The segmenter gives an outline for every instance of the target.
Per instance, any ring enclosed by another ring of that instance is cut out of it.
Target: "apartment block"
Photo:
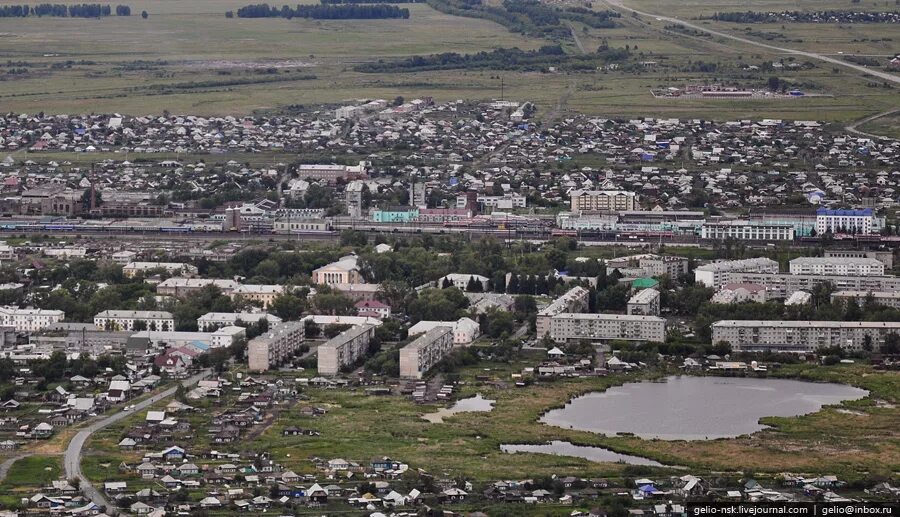
[[[627,315],[659,316],[660,312],[660,292],[655,289],[643,289],[630,298],[627,304]]]
[[[367,352],[369,343],[374,336],[375,326],[367,324],[352,327],[320,346],[317,351],[318,359],[318,374],[332,376],[339,374],[342,367],[352,365]]]
[[[831,302],[840,301],[845,302],[854,301],[860,305],[864,304],[867,298],[871,296],[873,301],[878,305],[895,308],[900,308],[900,291],[874,291],[852,290],[842,290],[832,293],[831,298]]]
[[[560,343],[583,340],[598,341],[615,340],[664,342],[665,338],[665,319],[654,316],[620,315],[612,314],[560,313],[551,318],[550,338],[554,341]]]
[[[62,310],[34,309],[29,308],[23,309],[5,306],[0,308],[0,326],[9,327],[13,327],[18,331],[36,331],[54,324],[58,323],[64,319],[65,314]]]
[[[264,318],[271,327],[283,321],[280,317],[264,312],[249,312],[231,313],[209,312],[198,318],[197,322],[199,331],[214,331],[215,329],[227,326],[232,326],[239,322],[245,324],[255,324]]]
[[[171,274],[186,276],[193,276],[198,274],[198,270],[194,265],[183,263],[157,262],[131,262],[122,267],[123,275],[128,278],[132,278],[140,274],[145,274],[159,270],[163,270]]]
[[[453,349],[454,343],[453,328],[446,326],[439,326],[430,330],[400,350],[399,365],[401,378],[421,379],[424,374],[434,366]]]
[[[728,278],[729,273],[736,272],[771,273],[779,273],[779,266],[776,261],[766,258],[754,258],[752,259],[723,261],[715,262],[697,267],[694,271],[695,281],[704,285],[718,289],[727,283],[736,281]]]
[[[550,333],[551,329],[551,319],[555,316],[561,313],[576,313],[588,310],[588,301],[589,291],[582,287],[578,286],[571,289],[563,295],[558,298],[546,307],[538,312],[536,318],[536,327],[538,339]]]
[[[604,190],[600,191],[576,190],[571,193],[571,209],[573,212],[596,211],[630,211],[635,210],[636,202],[636,194],[633,192],[618,190]]]
[[[231,293],[231,298],[235,299],[239,297],[245,300],[256,301],[260,303],[264,309],[269,307],[278,296],[282,295],[285,291],[285,287],[280,285],[248,284],[246,285],[240,285],[233,289]]]
[[[864,257],[859,258],[851,257],[800,257],[790,261],[788,270],[792,274],[865,276],[882,276],[885,272],[885,265],[876,259]]]
[[[106,310],[94,316],[94,325],[100,330],[129,331],[135,330],[135,322],[143,322],[146,328],[138,330],[167,331],[174,330],[175,323],[174,316],[169,312],[161,311]]]
[[[248,346],[248,361],[249,369],[253,371],[265,371],[280,364],[297,352],[305,338],[305,324],[303,320],[283,323],[276,325],[268,332],[249,341]]]
[[[171,296],[177,298],[183,298],[197,292],[210,285],[217,287],[224,295],[230,295],[233,291],[239,285],[236,281],[227,279],[208,279],[172,277],[156,285],[157,294],[163,296]]]
[[[669,256],[648,255],[639,259],[639,267],[645,270],[644,276],[656,277],[666,275],[676,280],[688,272],[688,261],[687,257]]]
[[[781,352],[812,352],[820,348],[839,346],[844,349],[853,351],[861,350],[868,339],[876,350],[884,341],[885,337],[892,333],[900,333],[900,322],[855,322],[833,321],[775,321],[753,320],[723,320],[712,323],[712,343],[724,342],[731,345],[733,351],[754,352],[770,351]]]
[[[866,276],[822,275],[780,274],[741,272],[729,272],[727,276],[727,283],[750,283],[762,285],[766,288],[770,298],[786,298],[798,291],[812,292],[817,285],[827,282],[831,283],[837,290],[884,291],[900,290],[900,277],[890,276]]]

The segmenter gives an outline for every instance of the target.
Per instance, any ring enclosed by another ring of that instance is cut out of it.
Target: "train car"
[[[162,233],[191,233],[192,229],[189,227],[160,227],[159,230]]]
[[[76,227],[75,225],[50,224],[49,224],[44,224],[46,225],[42,225],[41,229],[48,231],[75,231]]]
[[[563,229],[554,229],[550,232],[552,237],[577,237],[579,233],[575,230]]]

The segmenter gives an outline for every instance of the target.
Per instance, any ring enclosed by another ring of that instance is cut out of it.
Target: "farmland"
[[[618,17],[615,28],[591,28],[576,22],[570,25],[588,54],[601,45],[632,49],[631,67],[584,72],[461,70],[445,70],[410,73],[363,73],[353,69],[360,63],[447,52],[465,54],[502,48],[534,49],[553,41],[516,34],[491,21],[442,14],[425,4],[409,4],[409,20],[305,20],[225,18],[224,13],[244,5],[239,0],[212,0],[187,4],[160,0],[131,4],[133,12],[149,11],[148,20],[139,16],[92,19],[44,18],[0,19],[0,33],[9,50],[0,88],[0,100],[11,109],[26,112],[81,112],[237,114],[340,102],[356,98],[433,97],[438,100],[498,98],[502,76],[505,97],[531,100],[545,113],[558,109],[614,116],[641,116],[651,107],[655,116],[732,118],[764,117],[826,120],[844,124],[896,106],[896,91],[849,70],[813,62],[781,75],[790,83],[819,96],[787,100],[685,100],[669,102],[652,98],[650,89],[716,80],[748,87],[762,87],[770,72],[746,70],[786,58],[774,51],[672,28],[648,17]],[[788,24],[784,41],[774,43],[820,52],[845,51],[881,55],[889,53],[891,25],[883,24],[843,27],[819,24]],[[683,4],[669,10],[658,0],[637,0],[627,5],[653,12],[664,12],[688,19],[736,8],[726,2]],[[744,25],[704,20],[712,29],[744,33]],[[559,41],[569,54],[581,52],[572,39]],[[761,23],[751,29],[762,33],[776,30]],[[863,2],[859,8],[874,9],[874,4]],[[765,8],[789,7],[767,2]],[[609,5],[597,4],[595,10],[608,9]]]

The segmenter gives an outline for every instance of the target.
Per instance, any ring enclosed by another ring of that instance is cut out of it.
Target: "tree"
[[[145,10],[144,9],[141,13],[142,20],[143,19],[147,19],[149,16],[148,12]]]
[[[894,332],[893,332],[886,335],[883,343],[881,347],[881,352],[885,354],[896,354],[900,353],[900,335]]]
[[[133,323],[133,330],[136,332],[144,331],[148,329],[148,325],[146,321],[142,320],[135,320]]]

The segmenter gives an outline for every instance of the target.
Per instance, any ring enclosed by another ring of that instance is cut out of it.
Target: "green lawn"
[[[6,478],[2,484],[6,487],[30,487],[39,488],[48,484],[54,480],[60,479],[62,468],[62,458],[58,456],[50,456],[34,455],[17,460],[10,469]]]

